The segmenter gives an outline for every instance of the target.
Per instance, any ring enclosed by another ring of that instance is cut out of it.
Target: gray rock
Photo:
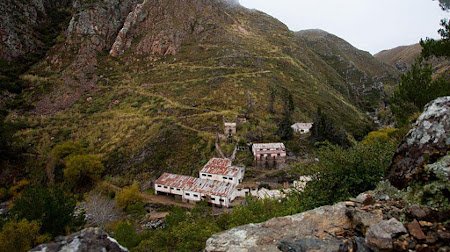
[[[33,252],[89,252],[94,251],[125,252],[129,251],[125,247],[121,246],[116,240],[112,238],[106,233],[102,230],[98,228],[88,228],[81,231],[68,236],[58,238],[55,242],[40,245],[31,250]]]
[[[385,250],[393,248],[393,238],[398,236],[407,232],[406,228],[404,227],[402,223],[397,220],[393,218],[391,219],[382,221],[376,224],[371,226],[368,230],[366,234],[366,242],[372,249],[377,250]]]
[[[425,165],[435,161],[447,155],[447,152],[450,151],[450,96],[438,98],[426,105],[424,111],[418,119],[397,150],[390,168],[389,168],[387,177],[394,186],[400,189],[407,187],[413,181],[425,181],[428,179],[424,169]]]
[[[273,219],[263,223],[246,225],[239,227],[214,235],[206,241],[206,251],[279,251],[278,247],[282,240],[288,241],[292,241],[293,237],[299,240],[303,238],[312,237],[322,240],[335,240],[336,234],[342,233],[352,227],[352,223],[346,215],[347,208],[343,202],[332,206],[325,206],[299,214]],[[302,244],[305,244],[305,239]]]
[[[327,252],[344,251],[345,244],[341,241],[336,239],[323,239],[325,240],[314,238],[302,238],[304,239],[292,240],[282,240],[278,245],[278,249],[284,252],[297,252],[314,251]]]

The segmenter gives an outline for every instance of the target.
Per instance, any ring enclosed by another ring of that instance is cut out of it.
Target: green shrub
[[[65,234],[65,231],[75,228],[82,223],[74,215],[74,211],[76,203],[74,199],[68,196],[60,188],[48,188],[37,186],[26,189],[18,199],[14,201],[14,205],[11,212],[15,216],[19,219],[26,219],[29,221],[37,221],[41,223],[41,233],[48,233],[54,236]]]
[[[114,238],[122,245],[129,249],[136,247],[140,242],[141,240],[135,229],[132,224],[131,224],[127,221],[123,221],[118,224],[114,230]]]
[[[35,221],[30,222],[26,220],[17,221],[11,220],[4,225],[1,230],[0,235],[0,252],[21,251],[29,251],[32,247],[49,240],[48,236],[39,234],[39,224]]]
[[[311,169],[314,171],[313,180],[308,183],[303,193],[301,193],[302,209],[311,209],[323,205],[331,204],[357,195],[362,192],[373,189],[382,178],[386,170],[390,163],[396,148],[396,142],[389,140],[386,141],[369,138],[368,141],[362,142],[348,149],[332,145],[322,147],[319,151],[319,156],[320,162]]]
[[[64,179],[68,185],[72,188],[89,188],[99,180],[104,170],[104,167],[99,156],[95,155],[71,155],[65,159]]]
[[[116,194],[116,202],[117,204],[120,208],[125,209],[130,206],[134,204],[138,203],[142,201],[141,194],[140,196],[139,184],[135,182],[130,186],[126,187]]]

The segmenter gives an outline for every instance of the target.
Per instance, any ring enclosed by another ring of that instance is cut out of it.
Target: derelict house
[[[285,159],[286,155],[286,149],[283,143],[254,143],[252,147],[252,152],[254,156],[254,159],[258,161],[271,160],[281,160]]]
[[[292,125],[291,124],[291,129],[292,128],[294,132],[298,133],[303,134],[309,133],[313,125],[313,123],[296,123]]]
[[[202,169],[199,173],[199,177],[203,179],[213,180],[232,184],[237,185],[242,182],[245,172],[245,168],[241,167],[231,166],[232,162],[230,159],[220,158],[211,158],[208,162]]]
[[[165,173],[155,181],[155,194],[171,194],[181,196],[183,201],[196,202],[204,200],[218,206],[229,207],[231,202],[235,199],[235,185],[230,183],[220,182],[220,181],[197,178],[188,176]]]

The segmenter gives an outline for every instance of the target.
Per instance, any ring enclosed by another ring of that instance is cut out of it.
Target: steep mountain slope
[[[355,101],[362,107],[367,109],[376,108],[377,103],[384,97],[384,88],[388,89],[397,83],[398,77],[398,72],[393,68],[378,61],[369,53],[356,48],[344,40],[334,35],[321,30],[304,30],[296,33],[297,37],[310,49],[316,53],[328,65],[333,69],[326,69],[322,70],[322,74],[327,75],[334,75],[341,80],[336,82],[335,87],[342,93],[347,93],[349,98]]]
[[[406,72],[420,54],[422,49],[419,43],[413,45],[405,46],[401,46],[391,49],[382,51],[374,55],[374,57],[383,62],[390,65],[395,67],[402,72]]]
[[[400,72],[404,72],[408,71],[410,67],[421,54],[422,48],[419,43],[414,45],[402,46],[387,50],[384,50],[374,55],[375,58],[398,69]],[[450,76],[450,60],[443,58],[432,58],[427,61],[432,65],[434,73],[438,76]]]
[[[102,154],[111,173],[158,173],[164,170],[195,174],[197,168],[211,156],[216,132],[221,131],[223,118],[233,118],[239,114],[248,114],[251,123],[242,133],[251,141],[278,140],[274,134],[286,101],[291,94],[296,108],[293,114],[293,120],[310,120],[319,105],[350,133],[360,137],[371,124],[363,108],[371,108],[382,99],[384,80],[391,81],[396,74],[381,64],[368,65],[371,70],[359,70],[357,58],[341,58],[349,78],[343,78],[341,65],[336,66],[324,59],[324,55],[336,53],[328,48],[314,49],[277,20],[263,13],[241,7],[235,1],[201,0],[192,1],[170,0],[144,0],[141,4],[136,0],[90,1],[74,1],[72,18],[64,35],[42,61],[21,77],[30,86],[21,98],[34,108],[29,112],[12,112],[9,119],[27,122],[29,128],[19,133],[31,155],[38,157],[39,162],[32,163],[39,167],[46,162],[48,152],[55,144],[69,140],[80,141],[90,152]],[[367,105],[368,92],[374,97]],[[275,107],[274,112],[269,111],[268,107]]]

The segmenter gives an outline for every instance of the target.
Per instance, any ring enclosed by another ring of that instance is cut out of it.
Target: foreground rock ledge
[[[308,237],[321,240],[332,241],[336,241],[335,237],[344,232],[352,227],[351,221],[346,215],[348,209],[345,203],[339,203],[332,206],[324,206],[313,210],[290,216],[275,218],[263,223],[257,224],[251,224],[242,226],[214,235],[206,241],[206,251],[210,252],[217,251],[281,251],[278,247],[280,241],[283,241],[283,245],[289,240],[299,237]],[[327,242],[335,246],[336,242]]]

